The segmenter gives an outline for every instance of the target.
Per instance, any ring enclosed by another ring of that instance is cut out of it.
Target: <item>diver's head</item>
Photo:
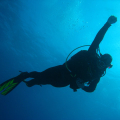
[[[99,69],[103,69],[110,68],[112,67],[111,62],[112,62],[112,58],[111,55],[107,54],[103,54],[105,55],[101,55],[101,56],[98,62],[97,61],[97,66]]]

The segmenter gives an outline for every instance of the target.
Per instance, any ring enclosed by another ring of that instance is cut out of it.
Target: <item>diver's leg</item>
[[[69,73],[66,68],[65,66],[61,65],[53,67],[47,69],[44,71],[40,73],[39,74],[38,72],[39,76],[34,79],[38,79],[38,83],[44,85],[49,84],[55,87],[64,87],[70,84],[70,79],[66,79],[67,74]],[[37,75],[37,73],[35,73],[34,74],[36,77]]]
[[[23,82],[29,87],[31,87],[35,85],[39,85],[37,84],[37,80],[36,79],[32,79],[29,81],[24,80]]]
[[[31,87],[35,85],[40,85],[41,87],[41,84],[45,84],[43,85],[48,84],[47,81],[46,82],[44,76],[41,76],[42,72],[32,71],[34,72],[30,72],[29,74],[29,78],[34,78],[28,81],[25,79],[22,81],[29,87]]]
[[[70,84],[70,79],[68,78],[66,78],[66,74],[67,74],[69,73],[66,68],[62,65],[58,65],[60,66],[57,66],[49,68],[42,72],[38,72],[34,71],[29,73],[29,77],[34,79],[30,80],[31,81],[24,81],[28,87],[30,87],[34,85],[45,85],[49,84],[55,87],[64,87]],[[70,76],[69,74],[68,76]]]
[[[40,72],[32,71],[34,72],[30,72],[29,75],[30,76],[26,78],[34,78],[28,81],[25,79],[22,81],[29,87],[31,87],[35,85],[39,85],[39,80],[38,79],[40,75]]]

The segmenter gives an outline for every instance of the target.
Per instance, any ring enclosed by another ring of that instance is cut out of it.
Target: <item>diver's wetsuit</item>
[[[87,92],[92,92],[95,90],[96,86],[100,79],[100,78],[104,73],[105,69],[100,70],[100,69],[97,68],[98,54],[97,56],[96,49],[97,49],[105,34],[108,29],[111,25],[108,23],[106,23],[100,30],[97,34],[94,40],[86,53],[86,51],[81,51],[76,54],[69,60],[68,60],[67,64],[69,68],[72,72],[70,73],[67,69],[65,65],[65,64],[54,67],[49,68],[42,72],[33,72],[29,73],[27,77],[30,78],[28,77],[34,78],[31,80],[26,82],[26,85],[30,87],[34,85],[44,85],[49,84],[56,87],[64,87],[68,85],[70,85],[70,89],[71,88],[75,91],[80,88],[76,85],[76,80],[79,78],[85,82],[89,81],[89,86],[84,86],[82,89]],[[72,75],[77,75],[74,77],[70,76]],[[83,52],[83,54],[80,53]]]

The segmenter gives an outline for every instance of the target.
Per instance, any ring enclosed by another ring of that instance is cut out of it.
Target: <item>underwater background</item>
[[[120,52],[120,0],[52,0],[0,0],[0,84],[6,80],[19,75],[21,71],[25,72],[38,71],[40,72],[50,67],[51,67],[63,64],[65,62],[66,58],[71,51],[76,48],[83,45],[90,45],[95,37],[97,33],[111,15],[115,15],[117,17],[118,21],[110,27],[100,45],[101,54],[108,53],[112,55],[113,59],[113,69],[108,69],[106,75],[102,77],[100,82],[99,82],[95,91],[91,93],[88,93],[80,89],[76,92],[69,88],[69,86],[61,88],[56,88],[52,86],[48,85],[42,86],[35,86],[28,88],[23,82],[16,87],[12,92],[5,96],[0,95],[0,120],[120,120]],[[84,47],[83,49],[88,49],[88,47]],[[74,54],[80,50],[80,49],[72,54]]]

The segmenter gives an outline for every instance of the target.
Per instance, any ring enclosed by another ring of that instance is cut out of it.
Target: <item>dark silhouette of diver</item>
[[[8,94],[11,91],[22,81],[25,82],[28,87],[32,87],[34,85],[44,85],[49,84],[55,87],[64,87],[70,85],[70,88],[74,90],[75,91],[80,88],[87,92],[92,92],[94,91],[96,87],[98,82],[99,82],[101,77],[105,75],[106,71],[107,68],[111,68],[112,67],[111,63],[112,61],[112,57],[108,54],[104,54],[102,55],[99,50],[99,45],[108,29],[113,23],[117,22],[117,18],[114,16],[110,16],[104,26],[100,29],[92,43],[87,51],[85,50],[83,50],[79,52],[73,56],[67,62],[62,65],[57,66],[49,68],[42,72],[38,72],[34,71],[29,73],[27,72],[21,72],[21,74],[17,76],[6,81],[0,85],[0,91],[4,91],[0,94],[4,95]],[[33,78],[29,81],[26,81],[27,78]]]

